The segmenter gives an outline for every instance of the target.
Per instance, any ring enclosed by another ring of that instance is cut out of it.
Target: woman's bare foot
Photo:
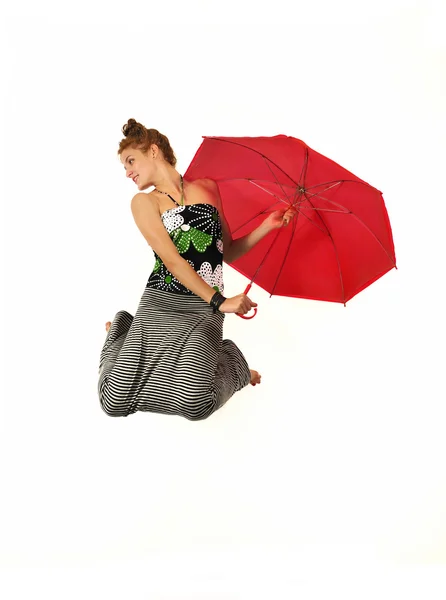
[[[251,376],[250,384],[254,386],[261,383],[261,376],[258,372],[254,370],[250,370]]]
[[[105,327],[107,332],[108,332],[111,326],[111,322],[110,321],[106,323]]]

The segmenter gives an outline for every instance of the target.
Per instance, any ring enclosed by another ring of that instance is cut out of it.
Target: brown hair
[[[137,148],[141,149],[143,153],[147,154],[151,144],[156,144],[162,152],[164,159],[175,168],[177,160],[167,137],[155,129],[148,129],[143,125],[134,119],[129,119],[127,123],[123,126],[122,131],[125,137],[119,144],[118,156],[128,147]]]

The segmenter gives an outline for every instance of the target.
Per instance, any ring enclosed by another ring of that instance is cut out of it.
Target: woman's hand
[[[242,294],[237,295],[237,296],[226,299],[219,308],[220,312],[227,313],[234,313],[243,315],[249,312],[252,308],[257,307],[257,303],[251,301],[247,295]]]
[[[282,227],[286,227],[289,223],[295,216],[297,211],[294,207],[292,207],[286,210],[277,210],[269,214],[267,218],[264,220],[263,224],[271,230],[277,229]]]

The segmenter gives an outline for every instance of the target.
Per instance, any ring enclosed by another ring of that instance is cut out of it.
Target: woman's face
[[[139,190],[144,190],[153,185],[154,166],[154,162],[150,148],[146,156],[141,150],[130,147],[123,151],[120,158],[126,172],[126,176],[130,179],[132,179]]]

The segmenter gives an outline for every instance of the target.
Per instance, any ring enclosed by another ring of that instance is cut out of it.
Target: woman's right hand
[[[235,313],[241,315],[248,313],[251,309],[258,306],[257,303],[253,302],[247,295],[243,294],[238,295],[230,298],[228,298],[224,301],[219,308],[220,312],[227,313]]]

